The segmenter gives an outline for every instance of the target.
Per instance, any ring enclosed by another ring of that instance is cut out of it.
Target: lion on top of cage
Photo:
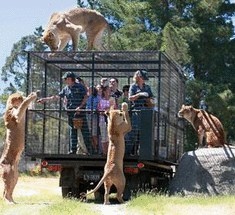
[[[24,148],[25,136],[25,114],[27,109],[32,101],[36,100],[37,96],[37,92],[33,92],[25,98],[19,93],[11,94],[8,98],[6,106],[6,110],[4,115],[4,119],[6,130],[6,137],[3,152],[0,159],[0,175],[3,179],[4,185],[3,197],[6,202],[11,203],[15,203],[12,196],[13,192],[18,180],[18,166],[21,154]]]
[[[104,17],[98,11],[84,8],[75,8],[65,12],[56,12],[51,15],[49,22],[47,26],[43,35],[42,40],[50,47],[51,51],[62,51],[71,39],[72,41],[73,51],[77,51],[78,47],[79,37],[80,34],[85,32],[86,34],[88,43],[87,50],[91,50],[94,48],[98,50],[104,50],[104,47],[102,45],[102,37],[106,28],[108,32],[108,48],[109,46],[109,41],[111,30],[108,23]]]

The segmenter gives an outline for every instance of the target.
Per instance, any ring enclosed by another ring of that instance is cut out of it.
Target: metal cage
[[[158,159],[162,159],[176,162],[183,152],[183,146],[184,142],[182,121],[178,120],[177,113],[184,101],[185,78],[181,67],[162,52],[154,51],[132,51],[98,52],[58,52],[53,55],[49,52],[28,52],[27,89],[27,93],[33,91],[40,90],[41,97],[56,95],[62,89],[63,85],[62,77],[65,72],[72,71],[80,77],[89,86],[94,86],[99,83],[102,77],[116,77],[119,81],[119,90],[126,84],[131,84],[134,72],[139,69],[147,69],[149,78],[148,83],[151,87],[153,93],[155,97],[155,109],[141,113],[141,131],[139,137],[139,152],[137,156],[141,159],[153,160]],[[27,116],[26,139],[26,155],[37,157],[47,154],[48,156],[66,155],[68,151],[68,145],[69,138],[66,112],[63,107],[63,101],[47,103],[43,105],[35,103],[32,109],[29,110]],[[85,142],[89,150],[90,147],[90,132],[84,129]]]

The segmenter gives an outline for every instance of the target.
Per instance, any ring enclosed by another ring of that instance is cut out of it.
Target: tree
[[[169,55],[177,62],[182,65],[186,65],[187,64],[191,61],[189,53],[189,46],[187,42],[183,37],[183,35],[179,32],[180,30],[179,28],[175,27],[170,23],[167,23],[163,30],[163,40],[162,38],[163,43],[162,44],[161,51],[165,52]]]
[[[37,28],[36,27],[36,32],[32,35],[22,37],[22,39],[13,45],[10,56],[6,58],[6,62],[2,69],[1,78],[4,82],[9,82],[9,86],[4,90],[4,93],[12,93],[18,90],[21,91],[25,92],[26,83],[27,61],[27,52],[25,51],[43,51],[47,48],[40,42],[40,38],[43,32],[41,27]]]
[[[148,18],[151,17],[151,13],[149,5],[146,1],[134,1],[118,0],[110,1],[106,0],[98,1],[90,1],[88,0],[86,5],[83,1],[78,1],[79,6],[84,7],[95,9],[101,12],[106,18],[110,24],[113,31],[111,38],[112,50],[159,50],[160,38],[154,29],[154,25],[150,23],[153,21]]]
[[[210,111],[218,114],[226,121],[225,125],[230,137],[235,137],[231,120],[235,118],[235,46],[234,27],[231,19],[235,12],[235,4],[231,4],[229,0],[187,0],[183,1],[179,0],[86,0],[78,0],[77,2],[80,7],[92,8],[102,13],[109,22],[113,32],[111,36],[111,50],[163,50],[183,67],[189,76],[187,83],[186,97],[194,106],[198,107],[202,97],[206,101]],[[26,55],[22,50],[45,50],[46,48],[38,41],[43,31],[40,26],[33,35],[23,37],[18,43],[14,44],[11,54],[2,70],[2,80],[10,80],[10,84],[6,91],[11,92],[15,91],[16,89],[24,91],[25,87]],[[83,49],[85,42],[84,37],[81,44]],[[71,50],[68,45],[67,50]]]

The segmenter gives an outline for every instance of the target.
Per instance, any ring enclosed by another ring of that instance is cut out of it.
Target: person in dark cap
[[[118,86],[119,82],[117,78],[114,77],[109,80],[109,85],[111,92],[110,96],[111,94],[111,98],[112,96],[115,100],[116,104],[116,108],[118,108],[118,104],[120,103],[120,99],[123,93],[122,91],[118,89]]]
[[[73,121],[74,117],[80,117],[84,119],[85,113],[79,110],[86,108],[87,94],[87,90],[83,84],[79,82],[76,81],[77,76],[72,72],[67,72],[61,77],[64,79],[66,86],[56,95],[39,99],[37,102],[40,103],[46,103],[44,102],[55,100],[62,99],[67,102],[65,102],[65,107],[67,111],[68,117],[68,121],[70,133],[70,154],[83,153],[87,153],[87,149],[83,152],[81,152],[82,148],[85,148],[79,145],[77,138],[77,130],[73,125]],[[83,133],[83,128],[82,131]]]
[[[148,99],[152,99],[154,97],[150,86],[145,83],[146,80],[149,80],[146,70],[138,70],[134,73],[133,80],[134,83],[130,85],[128,96],[129,101],[130,99],[131,105],[131,109],[134,110],[139,110],[149,108],[147,105],[147,101]],[[132,140],[129,142],[133,145],[128,145],[127,148],[126,152],[132,154],[136,154],[138,151],[138,138],[140,126],[140,112],[136,111],[132,111],[132,130],[130,134]]]
[[[77,77],[73,72],[65,72],[63,76],[61,77],[66,80],[67,78],[71,78],[74,79],[74,82]]]
[[[150,86],[145,83],[146,80],[150,80],[148,78],[147,71],[145,70],[137,70],[134,75],[133,78],[134,83],[130,86],[129,91],[129,95],[128,97],[129,99],[132,103],[132,108],[137,109],[142,108],[147,108],[146,101],[148,98],[153,98],[153,94],[151,90]]]

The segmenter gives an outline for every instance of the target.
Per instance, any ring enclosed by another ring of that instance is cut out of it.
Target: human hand
[[[80,110],[80,107],[78,107],[74,110],[77,112],[81,111]]]
[[[145,97],[149,97],[149,94],[146,92],[141,92],[137,94],[140,96]]]
[[[80,113],[80,107],[78,107],[75,109],[76,113],[74,114],[79,115]]]
[[[45,103],[45,99],[44,98],[40,98],[42,99],[39,99],[35,102],[40,103],[42,104]]]

